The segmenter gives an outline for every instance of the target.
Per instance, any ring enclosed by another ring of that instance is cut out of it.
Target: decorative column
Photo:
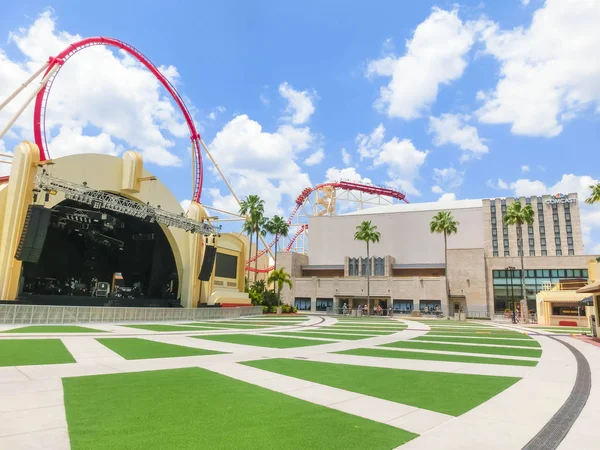
[[[22,141],[14,150],[11,170],[7,190],[4,210],[0,211],[2,218],[0,236],[0,300],[16,300],[22,263],[14,258],[22,233],[28,207],[33,201],[33,189],[35,185],[35,176],[37,172],[37,164],[41,161],[38,146],[28,141]]]

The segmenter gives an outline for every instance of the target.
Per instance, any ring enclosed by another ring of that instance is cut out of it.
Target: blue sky
[[[600,121],[600,65],[598,61],[600,5],[593,0],[529,0],[441,2],[378,1],[374,2],[312,1],[298,2],[169,2],[169,7],[147,6],[147,2],[76,2],[18,1],[3,9],[0,27],[0,98],[4,97],[44,60],[78,38],[99,35],[114,37],[135,46],[173,78],[193,113],[202,135],[240,196],[257,193],[267,200],[267,212],[287,214],[303,186],[341,177],[387,185],[406,192],[412,202],[573,192],[586,196],[588,185],[598,180]],[[131,148],[142,151],[149,166],[182,201],[190,198],[189,146],[181,115],[172,108],[159,86],[126,56],[95,48],[79,54],[62,69],[53,89],[48,111],[50,151],[56,156],[82,150],[116,154]],[[230,210],[236,207],[206,157],[203,202]],[[586,251],[600,253],[600,208],[582,207]],[[21,138],[32,138],[29,111],[0,145],[7,151]],[[0,113],[0,123],[4,123],[10,111]]]

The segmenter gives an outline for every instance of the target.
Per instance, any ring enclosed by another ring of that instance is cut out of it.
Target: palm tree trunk
[[[367,292],[367,303],[369,310],[371,309],[370,304],[370,267],[369,246],[369,242],[367,241]]]
[[[252,237],[252,233],[249,233],[249,243],[248,252],[247,271],[247,280],[248,288],[250,288],[250,265],[251,253]]]
[[[444,243],[445,265],[445,280],[447,297],[448,307],[448,314],[449,316],[451,310],[450,306],[450,288],[448,276],[448,267],[447,246],[447,234],[448,233],[444,232]]]
[[[274,265],[274,269],[276,272],[277,268],[277,256],[278,240],[278,236],[276,233],[275,238],[275,246]],[[280,299],[279,295],[280,295],[281,286],[277,285],[277,290],[278,306],[280,306]]]
[[[255,257],[255,263],[254,282],[258,281],[257,280],[257,275],[258,253],[258,239],[259,241],[258,233],[259,233],[257,228],[256,233],[256,238]]]
[[[518,232],[518,245],[520,253],[520,257],[521,269],[520,273],[521,275],[521,280],[522,294],[524,302],[521,309],[521,314],[523,315],[523,319],[525,319],[524,313],[527,306],[527,298],[525,282],[524,271],[524,249],[522,231],[522,224],[519,223],[517,228]]]

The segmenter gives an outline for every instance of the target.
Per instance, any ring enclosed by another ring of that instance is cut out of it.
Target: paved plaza
[[[94,436],[88,422],[102,423],[103,417],[95,417],[99,407],[85,404],[99,400],[88,391],[119,384],[126,374],[124,394],[146,375],[163,374],[193,381],[195,377],[220,386],[225,381],[223,399],[231,398],[224,393],[241,389],[236,402],[246,395],[287,405],[278,420],[287,422],[290,427],[310,413],[345,428],[347,421],[378,438],[368,448],[438,449],[515,449],[528,448],[597,449],[598,433],[594,423],[600,413],[600,348],[556,330],[503,325],[483,321],[409,320],[394,318],[357,318],[312,316],[249,317],[236,320],[153,324],[86,324],[84,328],[11,325],[0,325],[0,354],[6,363],[0,367],[0,449],[58,449],[87,448],[86,440]],[[229,423],[228,428],[232,441],[223,441],[220,448],[262,448],[269,434],[236,435],[236,423]],[[316,447],[314,443],[339,438],[314,428],[295,435],[296,448]],[[199,416],[212,415],[217,425],[245,411],[230,412],[217,399],[218,409],[198,411]],[[199,403],[204,401],[203,384],[199,382],[192,389]],[[171,426],[169,433],[190,433],[190,427],[179,429],[176,420]],[[27,353],[41,342],[48,346],[42,354]],[[192,430],[202,434],[202,420]],[[99,449],[105,436],[94,437]],[[341,429],[339,443],[349,433]],[[149,384],[159,389],[157,378]],[[244,445],[244,439],[252,439],[252,445]],[[113,435],[110,442],[123,442]]]

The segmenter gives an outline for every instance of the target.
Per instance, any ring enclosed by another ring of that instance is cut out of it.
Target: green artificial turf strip
[[[392,331],[368,331],[352,329],[347,330],[333,329],[330,327],[325,327],[321,328],[306,328],[311,330],[313,329],[318,332],[327,333],[343,333],[359,335],[367,335],[380,336],[389,335],[395,333]]]
[[[461,415],[503,391],[521,379],[519,378],[417,371],[318,362],[290,359],[266,359],[245,362],[241,364],[362,394],[455,416]],[[443,394],[435,387],[443,387]]]
[[[192,327],[171,325],[159,324],[146,324],[142,325],[122,325],[129,328],[141,329],[145,330],[161,332],[180,331],[186,331],[190,332],[199,330]]]
[[[322,338],[342,340],[357,340],[369,338],[369,336],[352,335],[348,335],[329,333],[307,332],[277,332],[278,335],[295,336],[313,337],[318,338]]]
[[[335,353],[352,355],[391,358],[419,360],[444,361],[454,362],[475,363],[502,365],[529,366],[533,366],[537,365],[537,361],[521,360],[482,357],[463,355],[453,355],[429,353],[425,353],[379,349],[360,348],[338,352]]]
[[[492,339],[488,338],[472,338],[454,337],[432,336],[427,335],[415,338],[416,339],[424,341],[445,342],[474,343],[487,344],[491,344],[509,346],[517,346],[540,347],[540,344],[536,341],[532,339],[526,340],[496,338]]]
[[[499,337],[505,339],[532,339],[527,335],[522,333],[508,332],[477,333],[454,332],[440,331],[431,331],[426,335],[438,335],[462,337],[466,336],[481,337]]]
[[[289,348],[319,345],[326,343],[325,341],[319,341],[306,339],[288,338],[281,338],[264,335],[238,334],[231,334],[227,335],[218,335],[194,336],[195,338],[211,340],[221,342],[254,346],[276,348]]]
[[[0,366],[14,366],[35,365],[54,364],[75,363],[76,361],[64,345],[60,339],[2,339],[0,342]]]
[[[236,324],[225,323],[217,322],[197,322],[195,323],[190,323],[182,324],[191,327],[196,326],[204,328],[224,329],[228,328],[233,329],[250,329],[248,330],[257,329],[262,329],[269,328],[269,326],[254,325]]]
[[[79,326],[63,325],[51,325],[47,326],[43,325],[37,325],[33,326],[28,326],[20,328],[3,331],[6,333],[104,333],[107,331],[100,330],[84,327]]]
[[[418,436],[400,429],[301,400],[199,368],[192,368],[67,378],[63,378],[66,414],[72,450],[94,450],[117,449],[140,450],[152,449],[169,450],[185,450],[208,449],[215,450],[238,449],[258,450],[267,449],[295,450],[299,448],[321,448],[346,450],[375,449],[392,449]]]
[[[402,331],[408,329],[405,327],[375,327],[353,326],[346,326],[344,327],[335,325],[331,325],[330,328],[335,329],[342,330],[347,329],[351,330],[374,331],[384,331],[397,332]]]
[[[223,354],[223,352],[214,351],[176,345],[152,341],[139,338],[104,338],[96,340],[111,350],[128,360],[159,358],[179,357],[209,355]]]
[[[526,349],[506,347],[496,347],[476,345],[453,345],[449,343],[433,343],[406,341],[402,341],[380,345],[380,347],[386,347],[431,350],[473,353],[512,356],[533,357],[540,358],[542,351],[537,349]]]

